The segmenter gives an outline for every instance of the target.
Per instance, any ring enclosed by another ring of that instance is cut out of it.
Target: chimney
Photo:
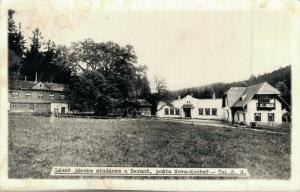
[[[37,84],[38,79],[37,81],[37,71],[35,74],[35,81]]]
[[[180,100],[181,98],[181,96],[179,94],[177,99]]]
[[[213,92],[212,95],[212,99],[213,99],[217,98],[215,96],[215,92]]]
[[[27,78],[25,74],[25,83],[27,80]]]

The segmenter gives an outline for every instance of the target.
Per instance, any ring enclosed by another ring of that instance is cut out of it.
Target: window
[[[216,117],[217,113],[217,109],[216,108],[212,108],[212,115],[215,115]]]
[[[246,120],[246,116],[244,112],[243,114],[243,120],[245,123]]]
[[[65,95],[64,94],[60,94],[60,98],[63,99],[65,99]]]
[[[260,103],[270,103],[270,97],[268,96],[260,96]]]
[[[268,113],[268,121],[270,122],[274,122],[274,118],[275,114],[273,113]]]
[[[50,99],[54,99],[55,98],[55,94],[53,93],[49,93],[49,97]]]
[[[44,98],[44,93],[38,93],[38,97],[39,99]]]
[[[176,110],[176,115],[180,115],[180,111],[177,107]]]
[[[54,108],[54,113],[59,113],[59,108]]]
[[[210,108],[205,108],[205,115],[210,115]]]
[[[165,115],[169,115],[169,108],[165,108]]]
[[[30,92],[26,92],[28,93],[25,93],[26,98],[31,98],[31,96],[32,96]]]
[[[239,113],[237,113],[237,121],[240,121]]]
[[[203,115],[203,108],[199,108],[199,115]]]
[[[170,108],[170,115],[174,115],[174,108]]]
[[[19,98],[19,93],[17,92],[12,92],[11,95],[12,98]]]
[[[261,121],[261,113],[254,113],[254,120],[257,121]]]

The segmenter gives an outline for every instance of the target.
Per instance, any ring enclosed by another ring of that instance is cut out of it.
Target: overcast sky
[[[98,42],[113,41],[121,45],[130,44],[134,46],[138,59],[139,64],[148,65],[148,77],[151,81],[155,75],[165,78],[169,89],[173,90],[195,86],[199,86],[217,82],[229,82],[247,79],[252,74],[262,74],[291,64],[291,24],[290,20],[293,9],[292,5],[266,0],[264,4],[255,4],[247,3],[225,6],[224,1],[218,0],[210,2],[219,2],[214,4],[204,3],[206,1],[177,1],[171,4],[168,0],[153,4],[146,3],[142,0],[137,0],[135,5],[129,0],[115,6],[116,1],[86,1],[66,1],[54,4],[43,1],[39,3],[21,1],[13,6],[17,12],[16,19],[22,23],[22,27],[27,39],[31,34],[32,29],[36,27],[40,28],[45,38],[49,38],[57,44],[70,45],[70,42],[91,38]]]

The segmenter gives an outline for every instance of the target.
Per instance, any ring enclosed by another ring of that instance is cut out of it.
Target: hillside
[[[175,99],[179,95],[183,97],[190,94],[197,98],[211,98],[213,92],[215,93],[217,98],[221,98],[224,92],[231,87],[236,86],[247,86],[252,85],[266,81],[281,91],[281,95],[290,105],[291,101],[291,65],[278,69],[272,72],[256,76],[252,75],[249,79],[241,81],[229,83],[216,83],[204,86],[195,87],[183,89],[175,91],[169,91],[167,95],[168,99]]]

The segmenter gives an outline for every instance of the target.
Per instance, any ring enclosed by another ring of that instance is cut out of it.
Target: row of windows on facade
[[[11,94],[11,98],[19,98],[19,92],[12,92]],[[43,93],[38,93],[37,95],[39,99],[43,99],[45,96],[45,94]],[[32,98],[32,94],[30,92],[26,92],[28,93],[25,93],[25,95],[27,99]],[[55,94],[53,93],[49,93],[49,97],[50,99],[54,99],[55,98]],[[65,95],[64,94],[60,94],[60,99],[65,99]]]
[[[262,121],[261,120],[261,115],[262,117],[261,113],[254,113],[254,120],[258,122]],[[268,121],[270,122],[274,122],[275,117],[275,113],[268,113]],[[241,114],[237,113],[237,120],[240,121],[240,115]],[[243,121],[245,121],[246,117],[244,112],[242,115],[243,115]]]
[[[271,97],[269,96],[260,96],[259,98],[259,102],[265,104],[269,104],[271,101]],[[243,99],[243,97],[241,97],[240,96],[239,101],[242,101]]]
[[[24,104],[16,103],[18,104],[12,103],[10,104],[10,108],[14,109],[21,108],[33,109],[36,108],[47,108],[50,106],[46,104],[38,104],[28,103],[30,104],[26,103]]]
[[[178,115],[180,114],[180,110],[177,108],[173,109],[175,108],[165,108],[165,115]],[[205,108],[205,115],[217,115],[217,109],[215,108],[209,109],[211,108]],[[204,108],[199,108],[199,115],[204,115]]]

